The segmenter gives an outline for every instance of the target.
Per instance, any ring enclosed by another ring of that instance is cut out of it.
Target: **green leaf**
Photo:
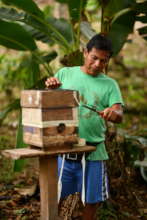
[[[24,29],[33,37],[38,40],[42,41],[46,43],[51,43],[49,44],[57,43],[61,45],[59,46],[65,47],[67,51],[72,49],[71,41],[73,41],[73,37],[74,33],[73,32],[72,27],[65,19],[61,19],[49,18],[48,21],[43,18],[45,17],[39,17],[35,15],[37,14],[33,14],[26,10],[26,8],[21,8],[24,9],[26,13],[24,13],[24,12],[20,14],[15,10],[11,8],[9,10],[7,9],[2,8],[0,12],[2,11],[2,13],[1,17],[4,19],[15,21],[19,21],[24,23],[27,25],[23,25]],[[12,49],[16,49],[16,46],[15,48]]]
[[[40,78],[40,72],[38,60],[36,60],[37,58],[38,57],[34,55],[36,54],[32,54],[30,65],[30,69],[31,69],[29,76],[29,84],[28,84],[30,89],[30,87],[31,87],[35,87],[34,86]]]
[[[104,4],[105,8],[104,6],[104,16],[111,18],[118,12],[123,9],[125,8],[129,8],[134,6],[135,2],[135,0],[118,0],[120,1],[116,0],[109,0],[109,2],[108,0],[106,5],[105,7],[105,2],[101,4]],[[103,2],[102,0],[101,2]]]
[[[113,50],[113,56],[114,56],[120,51],[127,39],[128,35],[129,34],[133,32],[133,30],[135,19],[135,12],[133,11],[128,11],[128,12],[120,16],[112,23],[111,28],[109,34],[110,39],[112,40]]]
[[[14,1],[10,0],[2,0],[3,3],[10,5],[16,6],[16,7],[25,11],[28,12],[28,13],[36,16],[42,18],[44,17],[43,13],[39,8],[35,2],[31,0],[12,0]]]
[[[0,10],[0,18],[3,20],[14,21],[27,22],[28,24],[28,17],[27,17],[25,12],[19,12],[13,8],[9,8],[1,7]],[[38,30],[31,26],[27,25],[24,25],[23,23],[23,28],[29,33],[30,33],[31,36],[37,40],[39,40],[46,43],[53,43],[53,41],[51,41],[47,35],[39,30]]]
[[[19,12],[13,8],[9,8],[1,7],[0,10],[0,19],[4,20],[4,19],[12,21],[18,21],[16,20],[21,21],[23,18],[24,20],[24,17],[25,13],[23,12]]]
[[[32,37],[39,41],[41,41],[45,43],[49,43],[51,46],[53,43],[53,39],[52,41],[51,37],[47,36],[49,35],[45,33],[45,31],[38,30],[35,26],[35,28],[32,26],[30,26],[34,24],[29,24],[31,25],[23,25],[24,29],[28,32],[29,32]]]
[[[24,144],[23,139],[23,133],[22,118],[22,114],[20,111],[19,123],[17,131],[16,144],[16,148],[23,148],[27,146],[28,145]],[[25,160],[16,160],[14,163],[14,169],[13,167],[14,172],[20,172],[23,168],[25,164]]]
[[[69,0],[55,0],[61,3],[64,3],[65,5],[65,2],[68,6],[71,19],[73,22],[78,22],[80,20],[81,12],[85,7],[87,3],[87,0],[73,0],[75,1]]]
[[[89,22],[84,21],[80,23],[82,24],[80,26],[81,32],[84,36],[84,38],[85,36],[87,40],[90,40],[96,33],[92,28],[92,27]]]
[[[44,62],[49,63],[54,59],[57,57],[57,52],[53,51],[48,54],[42,57],[42,59]]]
[[[16,110],[20,109],[20,101],[21,100],[17,99],[12,102],[14,103],[9,104],[4,110],[0,112],[0,121],[2,122],[4,120],[8,113],[14,110]]]
[[[25,75],[24,80],[24,88],[26,89],[35,88],[35,86],[38,80],[40,80],[40,74],[39,61],[41,64],[40,59],[39,54],[36,53],[38,52],[34,53],[33,53],[29,56],[24,56],[24,57],[18,68],[18,69],[17,73],[21,72],[21,68],[23,70],[25,74],[23,75]]]
[[[6,47],[17,50],[30,50],[32,51],[36,49],[37,47],[33,39],[29,33],[25,31],[25,29],[21,26],[19,24],[8,22],[1,20],[0,21],[0,44]]]
[[[86,10],[90,12],[94,12],[97,8],[98,10],[99,5],[98,0],[88,0],[86,6]]]
[[[41,37],[45,38],[51,42],[57,43],[64,48],[68,50],[72,50],[72,47],[71,42],[69,43],[69,38],[73,32],[70,24],[64,19],[49,18],[46,20],[44,20],[36,18],[35,19],[32,17],[28,15],[27,15],[24,20],[25,23],[31,26],[35,29],[39,31],[37,34],[41,35]],[[42,33],[46,34],[44,35],[40,34]],[[66,26],[66,31],[65,29]],[[68,32],[68,36],[67,34]],[[66,39],[67,37],[68,39]],[[60,32],[61,31],[63,32]]]
[[[73,37],[72,39],[73,33],[73,32],[71,24],[68,23],[68,21],[62,18],[61,19],[57,19],[52,17],[49,17],[47,20],[47,22],[55,28],[67,41],[67,42],[71,44],[72,42],[73,44]],[[50,29],[50,34],[52,39],[53,37],[59,40],[60,40],[60,39],[56,33],[51,30]]]

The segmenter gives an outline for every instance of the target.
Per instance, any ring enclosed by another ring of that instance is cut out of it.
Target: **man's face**
[[[110,54],[109,53],[108,51],[100,50],[101,49],[92,48],[92,50],[88,52],[86,49],[84,52],[84,68],[86,73],[91,75],[94,76],[103,71],[106,66],[107,66],[109,59]]]

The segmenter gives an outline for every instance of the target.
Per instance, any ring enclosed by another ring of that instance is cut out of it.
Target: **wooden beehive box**
[[[55,90],[23,90],[21,94],[22,117],[23,131],[23,138],[25,143],[42,148],[47,149],[54,147],[56,149],[66,145],[66,146],[71,147],[73,144],[78,143],[78,138],[77,131],[78,121],[77,104],[74,97],[77,96],[77,92],[72,90],[65,90],[57,89]]]

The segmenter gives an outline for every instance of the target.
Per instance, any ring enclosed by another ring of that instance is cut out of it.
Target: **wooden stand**
[[[19,159],[35,157],[39,157],[40,173],[39,177],[40,187],[40,193],[41,213],[41,220],[55,220],[59,219],[58,214],[57,190],[58,177],[57,172],[57,155],[60,154],[69,153],[73,153],[90,152],[95,150],[95,147],[91,146],[83,146],[77,147],[77,146],[70,149],[64,149],[53,151],[52,150],[48,151],[43,151],[35,149],[24,148],[8,150],[5,150],[1,153],[5,156],[9,158],[15,159]]]

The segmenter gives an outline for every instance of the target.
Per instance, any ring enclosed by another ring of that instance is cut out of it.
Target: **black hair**
[[[105,35],[100,33],[101,34],[97,34],[92,37],[87,44],[87,50],[88,52],[92,50],[92,48],[94,48],[107,51],[110,53],[110,57],[111,57],[113,53],[112,48],[112,43],[110,39],[106,36]]]

